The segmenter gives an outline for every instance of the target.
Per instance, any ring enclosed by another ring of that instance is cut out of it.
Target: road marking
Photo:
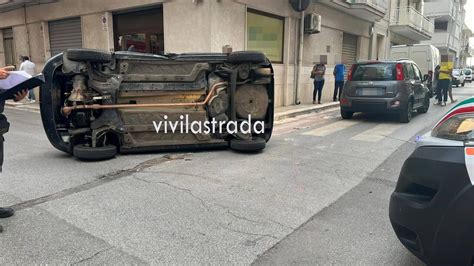
[[[397,124],[380,124],[357,135],[351,138],[351,140],[363,141],[368,142],[377,142],[383,139],[391,134],[404,125],[399,123]]]
[[[303,135],[306,135],[323,137],[334,133],[348,128],[357,124],[361,122],[361,121],[342,120],[316,129],[303,133]]]

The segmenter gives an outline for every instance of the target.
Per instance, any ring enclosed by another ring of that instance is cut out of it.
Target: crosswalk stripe
[[[314,136],[323,137],[334,133],[348,128],[357,124],[361,122],[361,121],[346,120],[343,120],[336,122],[307,132],[303,133],[303,135],[307,135]]]
[[[404,125],[402,124],[397,123],[399,124],[382,124],[378,125],[359,134],[351,138],[351,140],[363,141],[368,142],[377,142],[383,139],[391,134]]]

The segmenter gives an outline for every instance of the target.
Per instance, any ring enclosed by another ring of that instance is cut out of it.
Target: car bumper
[[[389,216],[394,230],[401,243],[415,255],[428,264],[435,264],[466,265],[470,264],[474,253],[474,217],[472,210],[474,199],[474,190],[465,166],[464,147],[436,147],[426,146],[417,148],[404,164],[396,188],[391,197],[390,201]]]
[[[341,110],[345,111],[356,112],[379,113],[399,113],[401,109],[401,105],[400,101],[396,98],[379,98],[357,97],[346,97],[341,103]],[[398,100],[398,105],[396,104]]]

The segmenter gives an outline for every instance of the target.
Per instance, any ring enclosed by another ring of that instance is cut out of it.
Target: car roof
[[[361,60],[356,63],[357,64],[367,64],[388,63],[402,63],[400,62],[415,63],[412,60],[403,58],[404,59],[390,60]]]

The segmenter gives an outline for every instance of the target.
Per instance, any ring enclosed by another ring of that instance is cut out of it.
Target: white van
[[[433,75],[435,67],[441,63],[440,53],[438,49],[434,46],[429,44],[414,44],[412,45],[402,45],[392,46],[390,50],[390,59],[398,60],[399,59],[409,59],[415,62],[421,70],[423,75],[429,75],[428,86],[432,94],[432,89],[431,87]]]
[[[468,68],[465,68],[463,72],[464,72],[465,78],[465,82],[471,83],[472,81],[473,72],[472,69]]]

